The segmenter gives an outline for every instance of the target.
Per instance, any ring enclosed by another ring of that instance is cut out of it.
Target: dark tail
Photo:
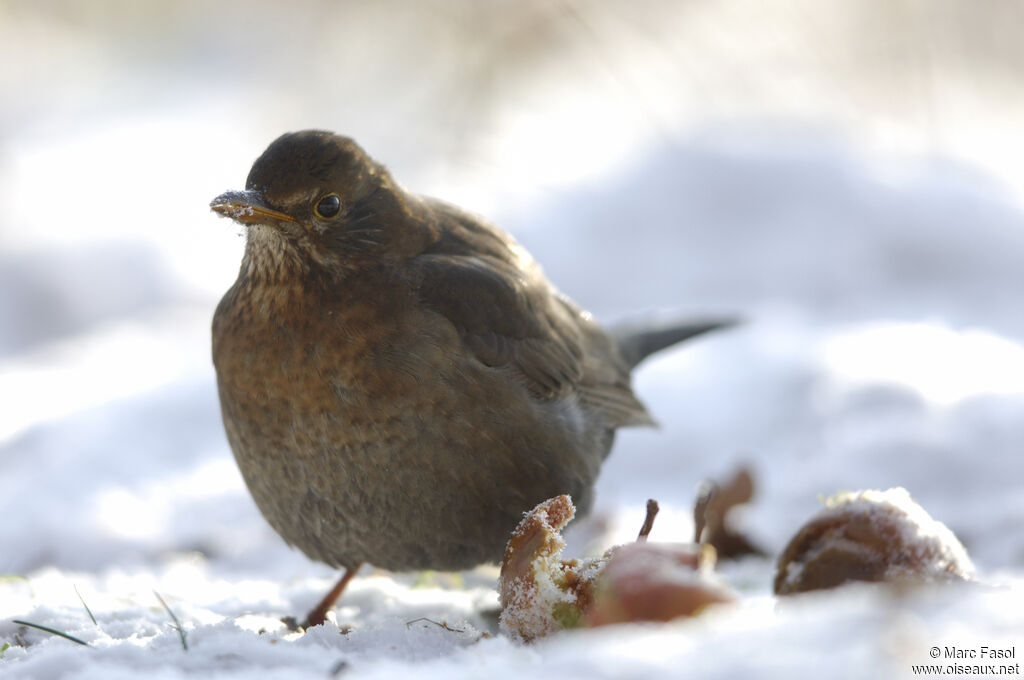
[[[739,323],[740,319],[710,319],[672,323],[628,323],[610,329],[611,334],[616,340],[624,358],[631,368],[635,366],[652,354],[693,337],[712,331],[731,327]]]

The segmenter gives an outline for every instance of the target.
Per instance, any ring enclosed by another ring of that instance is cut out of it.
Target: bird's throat
[[[244,277],[260,283],[279,284],[300,280],[308,276],[311,265],[308,258],[291,238],[272,226],[261,224],[255,224],[248,227],[245,250],[240,271],[240,278]]]

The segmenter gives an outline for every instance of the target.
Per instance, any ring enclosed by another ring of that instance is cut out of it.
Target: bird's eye
[[[341,204],[340,198],[337,194],[331,193],[321,198],[316,205],[314,209],[317,217],[324,219],[329,219],[334,217],[340,212]]]

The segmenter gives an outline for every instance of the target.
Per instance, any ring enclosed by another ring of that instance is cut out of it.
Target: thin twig
[[[655,499],[648,499],[646,507],[646,516],[638,536],[637,542],[645,542],[647,539],[653,527],[654,520],[659,511],[659,505]]]
[[[173,621],[175,630],[178,632],[182,646],[184,651],[188,651],[188,647],[185,632],[179,620],[175,614],[170,608],[160,594],[154,590],[154,594]]]
[[[99,625],[95,617],[76,586],[73,586],[74,590],[80,601],[94,625],[95,625],[98,629]]]
[[[11,621],[16,624],[25,626],[40,630],[66,639],[83,646],[89,646],[89,643],[64,632],[59,631],[49,627],[21,620],[16,619]]]
[[[422,621],[433,624],[444,629],[446,631],[458,633],[464,633],[465,631],[461,629],[456,629],[451,627],[445,622],[441,622],[435,621],[426,617],[419,617],[419,618],[406,622],[406,626],[409,627],[413,624]]]

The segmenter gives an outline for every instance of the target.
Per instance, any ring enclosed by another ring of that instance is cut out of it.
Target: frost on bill
[[[251,217],[255,215],[255,211],[253,206],[236,203],[234,204],[228,204],[221,207],[221,212],[222,216],[237,220],[241,220],[247,217]]]

